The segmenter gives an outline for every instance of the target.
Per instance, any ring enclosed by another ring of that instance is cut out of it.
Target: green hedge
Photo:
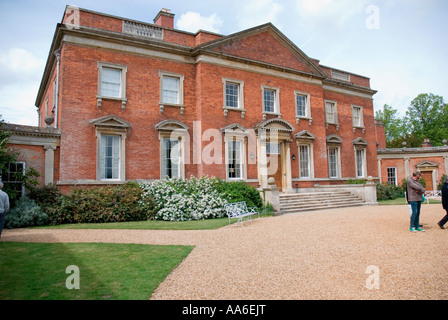
[[[154,203],[149,198],[142,202],[142,190],[137,183],[129,182],[125,184],[116,186],[94,187],[78,187],[73,189],[69,194],[63,195],[53,187],[46,187],[29,196],[36,198],[43,210],[48,216],[48,223],[53,224],[80,223],[96,223],[113,222],[136,221],[143,221],[151,218],[154,214]]]

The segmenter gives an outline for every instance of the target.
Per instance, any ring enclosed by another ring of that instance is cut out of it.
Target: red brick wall
[[[377,177],[376,140],[372,100],[330,91],[324,91],[321,85],[300,82],[274,76],[203,63],[192,64],[182,63],[113,51],[64,43],[61,51],[59,115],[61,131],[61,149],[57,156],[60,165],[54,173],[58,180],[96,179],[97,152],[96,133],[92,120],[108,115],[114,115],[130,123],[126,139],[126,178],[130,180],[137,179],[156,179],[160,177],[160,149],[159,134],[154,126],[161,121],[174,118],[189,126],[190,142],[190,163],[185,166],[185,177],[207,175],[225,178],[224,143],[221,136],[223,165],[193,165],[193,137],[193,123],[200,120],[202,133],[208,129],[220,129],[236,122],[249,130],[262,120],[262,84],[279,88],[280,110],[283,119],[292,124],[295,129],[292,133],[291,154],[296,154],[296,161],[291,161],[292,177],[298,178],[298,151],[293,135],[306,129],[316,136],[314,143],[314,172],[316,178],[328,179],[326,137],[332,133],[342,137],[342,178],[355,178],[355,156],[352,141],[360,137],[368,141],[367,152],[367,175]],[[222,46],[216,51],[304,71],[311,72],[309,66],[281,44],[272,33],[265,31]],[[123,65],[127,66],[126,83],[126,95],[127,101],[125,109],[121,109],[121,101],[103,99],[101,107],[97,107],[98,77],[98,61]],[[159,71],[166,71],[184,75],[184,114],[180,115],[179,108],[166,106],[162,115],[159,110]],[[241,112],[229,111],[226,118],[223,108],[223,77],[244,81],[244,94],[245,118],[241,119]],[[80,25],[121,32],[123,19],[100,15],[80,10]],[[164,28],[164,41],[195,47],[199,43],[220,37],[206,33],[192,34]],[[294,90],[310,94],[312,125],[305,119],[296,124]],[[337,100],[339,131],[331,124],[326,130],[324,99]],[[352,104],[363,107],[365,132],[352,126]],[[249,164],[247,168],[247,179],[258,179],[257,164]],[[369,79],[351,74],[351,82],[369,88]],[[48,106],[52,106],[52,80],[45,93],[50,97]],[[311,187],[315,182],[293,182],[293,187],[298,183],[300,187]],[[211,142],[202,141],[201,150]]]
[[[194,65],[151,59],[145,57],[104,50],[65,44],[62,51],[61,73],[62,89],[60,108],[62,134],[61,141],[62,148],[60,157],[61,163],[60,180],[83,179],[96,179],[96,143],[95,128],[90,121],[108,115],[115,115],[132,124],[127,133],[126,146],[126,179],[160,178],[159,138],[154,126],[162,120],[175,119],[183,122],[190,128],[191,144],[193,140],[193,121],[201,120],[202,132],[210,128],[219,129],[233,123],[238,123],[247,128],[251,128],[262,120],[262,97],[261,84],[280,88],[280,111],[283,118],[295,126],[293,134],[305,129],[317,136],[314,145],[315,178],[328,178],[328,172],[326,154],[326,135],[337,134],[343,139],[342,152],[342,177],[355,177],[353,140],[361,136],[368,141],[367,154],[368,175],[377,176],[375,136],[372,100],[322,90],[320,86],[208,64]],[[126,96],[128,100],[125,109],[121,109],[121,102],[104,99],[100,108],[96,104],[98,80],[97,61],[127,65],[127,83]],[[162,115],[159,111],[159,70],[173,72],[184,75],[184,95],[185,113],[181,116],[178,108],[166,106]],[[231,110],[225,118],[223,110],[223,77],[244,81],[244,101],[246,112],[244,120],[239,112]],[[312,125],[302,119],[297,126],[295,119],[295,90],[310,93]],[[325,130],[325,116],[323,99],[337,100],[339,131],[331,125]],[[186,176],[207,174],[225,177],[225,166],[205,165],[201,168],[193,164],[186,166]],[[363,106],[365,133],[358,129],[353,132],[351,104]],[[248,179],[257,179],[256,165],[247,165]],[[298,164],[297,159],[292,162],[292,177],[298,177]],[[294,140],[291,144],[291,154],[297,154],[297,147]],[[190,148],[190,159],[193,160],[193,148]],[[204,140],[202,148],[210,143]]]
[[[26,167],[27,171],[31,166],[38,171],[41,175],[37,179],[40,186],[44,186],[45,178],[44,174],[45,170],[45,151],[42,146],[7,144],[7,148],[11,148],[12,152],[17,152],[18,154],[17,161],[22,161],[26,163]]]

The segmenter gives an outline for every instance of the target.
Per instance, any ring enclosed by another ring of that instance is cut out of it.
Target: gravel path
[[[217,230],[187,231],[145,230],[76,230],[26,229],[4,230],[2,241],[71,242],[99,242],[192,245],[197,246],[188,256],[166,279],[152,295],[151,299],[303,299],[448,299],[448,230],[441,230],[436,223],[445,214],[440,205],[422,205],[421,222],[427,232],[409,233],[409,215],[407,206],[392,206],[360,207],[319,211],[258,219],[240,226],[231,225]],[[377,266],[379,288],[367,289],[366,283],[377,274],[365,273],[368,266]]]

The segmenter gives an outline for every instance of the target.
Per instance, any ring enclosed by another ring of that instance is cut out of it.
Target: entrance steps
[[[280,194],[280,207],[279,214],[297,213],[302,212],[317,210],[337,208],[347,207],[362,206],[367,205],[365,201],[348,191],[315,191],[317,192],[286,194]]]

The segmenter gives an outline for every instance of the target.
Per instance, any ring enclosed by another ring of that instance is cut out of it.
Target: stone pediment
[[[360,137],[352,141],[353,146],[354,145],[363,146],[367,146],[368,142],[364,139]]]
[[[292,124],[285,120],[278,118],[275,118],[271,119],[265,120],[257,124],[254,128],[257,132],[260,130],[272,131],[285,132],[290,133],[294,130],[294,126]]]
[[[196,48],[196,54],[206,52],[223,55],[230,57],[239,58],[254,62],[259,62],[282,68],[297,71],[323,79],[327,77],[324,71],[318,66],[314,60],[309,57],[292,42],[279,30],[272,23],[269,23],[245,30],[204,43]]]
[[[424,169],[428,169],[437,168],[438,166],[438,164],[434,162],[427,160],[425,160],[421,162],[417,164],[416,163],[416,168],[420,169],[420,170]]]
[[[92,120],[91,123],[93,123],[95,127],[107,128],[114,129],[126,129],[130,127],[130,123],[116,116],[112,115],[108,115],[103,117]]]
[[[155,128],[159,131],[172,131],[177,130],[188,131],[189,127],[180,121],[176,120],[164,120],[155,125]]]
[[[313,140],[317,137],[316,136],[307,130],[303,130],[295,134],[294,136],[296,140]]]
[[[336,135],[330,135],[326,137],[327,144],[341,144],[343,140],[342,139],[340,136]]]
[[[225,134],[229,134],[236,133],[242,134],[246,133],[247,129],[243,126],[239,124],[235,123],[230,125],[229,125],[220,129],[221,132]]]

